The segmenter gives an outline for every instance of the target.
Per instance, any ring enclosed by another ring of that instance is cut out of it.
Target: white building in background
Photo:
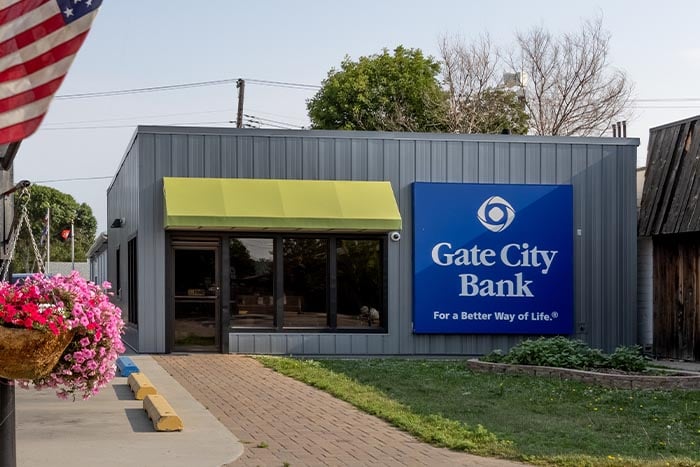
[[[653,249],[651,237],[639,237],[637,245],[637,279],[638,283],[637,296],[639,323],[639,344],[643,347],[645,352],[651,352],[653,343]],[[638,167],[636,173],[637,177],[636,181],[637,187],[637,209],[640,209],[643,190],[646,167]]]
[[[107,234],[102,231],[97,237],[87,253],[88,263],[86,263],[88,267],[83,276],[97,284],[100,284],[107,280]]]

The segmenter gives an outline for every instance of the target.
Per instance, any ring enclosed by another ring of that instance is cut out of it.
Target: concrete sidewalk
[[[652,361],[653,364],[675,369],[685,371],[691,372],[700,373],[700,362],[695,362],[680,360],[665,360],[661,359]]]
[[[117,377],[97,395],[87,401],[79,400],[75,402],[59,400],[52,390],[39,391],[16,389],[16,438],[18,466],[83,466],[120,467],[125,466],[214,467],[232,462],[243,453],[243,446],[227,428],[222,424],[149,356],[140,355],[130,357],[170,404],[185,424],[182,432],[156,432],[142,407],[142,401],[135,400],[125,377]]]

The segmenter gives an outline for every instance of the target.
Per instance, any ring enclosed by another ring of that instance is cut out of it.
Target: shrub
[[[527,365],[559,367],[586,370],[608,368],[626,371],[641,372],[647,369],[647,363],[642,354],[640,346],[618,347],[612,355],[606,355],[599,349],[590,348],[587,344],[579,340],[570,339],[560,336],[549,338],[542,338],[526,340],[517,345],[504,355],[499,349],[482,358],[483,361]]]
[[[609,356],[609,368],[619,369],[620,370],[634,372],[641,372],[646,370],[648,366],[647,361],[642,353],[642,348],[639,346],[623,346],[616,348],[614,353]]]

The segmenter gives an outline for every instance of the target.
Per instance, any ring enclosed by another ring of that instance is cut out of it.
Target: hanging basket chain
[[[44,263],[32,231],[27,208],[30,198],[30,191],[28,187],[23,187],[18,196],[21,203],[21,210],[19,223],[11,235],[8,255],[2,265],[0,271],[2,275],[2,281],[6,281],[14,254],[16,249],[16,245],[23,226],[26,224],[26,228],[29,234],[30,239],[39,270],[39,272],[44,273]]]

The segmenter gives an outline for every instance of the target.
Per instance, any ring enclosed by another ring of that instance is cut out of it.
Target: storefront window
[[[328,328],[328,295],[327,291],[328,265],[328,240],[315,238],[283,238],[283,253],[284,315],[283,327],[288,328]]]
[[[231,327],[275,327],[275,312],[273,284],[273,239],[267,238],[230,238],[230,265]]]
[[[230,284],[230,318],[229,327],[232,331],[251,330],[335,330],[346,332],[386,331],[385,253],[384,248],[385,240],[380,236],[354,238],[350,235],[289,236],[289,234],[274,234],[267,238],[240,235],[229,237],[229,264]]]
[[[381,242],[377,240],[366,240],[338,239],[336,244],[337,258],[337,328],[382,328],[383,291]]]

